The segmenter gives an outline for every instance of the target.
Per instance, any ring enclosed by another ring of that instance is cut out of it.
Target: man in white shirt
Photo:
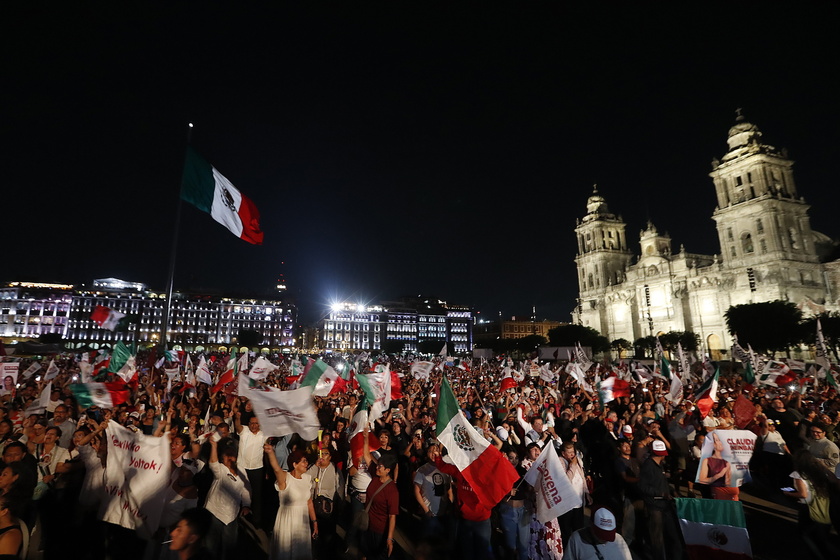
[[[264,486],[265,475],[263,466],[264,452],[263,447],[266,441],[265,435],[260,429],[260,424],[257,417],[253,416],[249,419],[247,428],[241,424],[241,412],[237,410],[234,417],[234,425],[239,437],[237,464],[240,469],[244,470],[251,485],[251,508],[254,518],[254,523],[258,526],[262,526],[262,509],[263,501],[262,497]]]
[[[212,528],[208,535],[208,548],[217,553],[220,560],[225,560],[226,556],[231,558],[235,557],[235,549],[238,537],[238,529],[237,516],[250,514],[251,497],[250,485],[245,474],[238,467],[234,448],[227,447],[219,451],[216,438],[210,437],[211,448],[209,466],[214,478],[206,499],[205,509],[213,514]]]

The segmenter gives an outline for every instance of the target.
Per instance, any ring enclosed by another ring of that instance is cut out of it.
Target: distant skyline
[[[712,254],[719,251],[712,215],[715,201],[709,163],[726,152],[726,135],[738,108],[762,130],[767,143],[790,150],[799,191],[809,204],[813,228],[836,239],[840,234],[834,215],[838,200],[834,163],[840,159],[836,33],[840,8],[835,5],[704,5],[696,8],[602,4],[573,7],[537,3],[519,8],[369,5],[328,9],[314,6],[222,7],[208,5],[15,6],[0,8],[10,28],[3,55],[4,239],[0,279],[81,283],[111,276],[165,288],[188,122],[196,123],[191,145],[258,205],[266,244],[250,247],[190,205],[183,205],[176,288],[269,293],[282,272],[307,321],[314,321],[335,298],[374,302],[417,293],[471,306],[488,318],[531,315],[567,322],[577,296],[574,229],[595,183],[614,213],[624,216],[631,248],[638,252],[637,235],[649,219],[690,252]]]

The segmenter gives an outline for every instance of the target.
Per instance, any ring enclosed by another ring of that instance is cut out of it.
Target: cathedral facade
[[[713,213],[721,252],[715,255],[691,254],[682,246],[674,253],[671,238],[649,222],[639,237],[640,253],[634,252],[627,240],[625,222],[610,210],[596,188],[587,201],[587,213],[575,226],[578,248],[576,259],[580,295],[572,317],[576,323],[594,328],[612,340],[622,338],[630,341],[671,331],[691,331],[699,335],[703,349],[717,359],[732,344],[724,316],[730,306],[776,300],[792,301],[802,308],[805,315],[840,309],[837,295],[840,261],[828,261],[837,245],[830,238],[811,229],[807,204],[797,191],[791,162],[786,152],[764,143],[760,129],[739,115],[734,126],[729,130],[727,154],[712,161],[712,178],[718,201]]]

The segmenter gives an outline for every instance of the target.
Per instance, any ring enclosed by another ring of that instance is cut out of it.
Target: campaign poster
[[[695,482],[701,484],[707,484],[713,487],[740,487],[746,482],[751,482],[749,464],[757,436],[752,431],[742,430],[715,430],[707,434],[701,451],[700,464]]]
[[[0,365],[0,395],[13,394],[17,383],[20,362],[2,362]]]

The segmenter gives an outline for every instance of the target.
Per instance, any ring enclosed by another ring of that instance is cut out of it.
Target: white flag
[[[122,367],[117,373],[126,383],[130,381],[133,377],[136,371],[135,356],[130,356]]]
[[[94,368],[94,365],[85,361],[79,363],[81,382],[84,383],[92,383],[92,376]]]
[[[166,499],[170,478],[171,458],[169,437],[155,437],[133,432],[114,422],[109,422],[106,430],[107,454],[108,458],[104,475],[104,491],[100,510],[103,521],[134,530],[140,538],[148,539],[157,530]]]
[[[195,376],[197,381],[208,385],[212,385],[212,376],[203,354],[200,359],[199,363],[196,369]]]
[[[248,374],[249,377],[255,380],[265,379],[267,375],[280,368],[264,357],[261,356],[257,358]]]
[[[49,404],[52,388],[52,384],[50,381],[43,389],[38,399],[33,401],[25,411],[26,418],[27,417],[33,414],[42,414],[46,411]]]
[[[44,380],[48,381],[56,378],[60,370],[55,364],[54,358],[50,363],[44,376]]]
[[[828,358],[828,354],[821,326],[820,318],[817,318],[816,348],[816,353],[815,362],[823,368],[827,370],[830,369],[830,364]]]
[[[312,397],[312,391],[308,386],[299,389],[282,391],[271,387],[263,388],[249,388],[245,396],[251,401],[253,409],[260,422],[261,429],[267,437],[278,437],[297,432],[304,440],[311,441],[317,439],[320,426]]]
[[[569,480],[553,445],[546,445],[537,459],[532,465],[524,477],[524,481],[534,487],[536,496],[536,512],[539,522],[544,523],[582,505],[581,497],[574,489]]]
[[[38,371],[42,368],[41,364],[38,362],[33,362],[22,374],[23,378],[28,378]]]
[[[428,380],[431,372],[435,366],[433,362],[427,361],[415,361],[411,366],[410,371],[413,376],[414,377],[419,380]]]

